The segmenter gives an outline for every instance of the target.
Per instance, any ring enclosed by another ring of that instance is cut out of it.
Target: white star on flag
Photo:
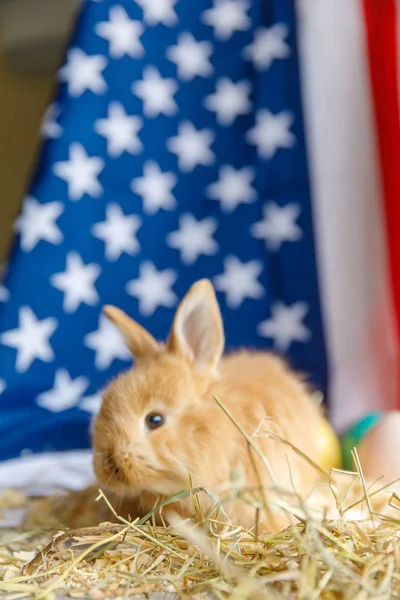
[[[17,353],[16,364],[16,370],[20,373],[26,372],[34,361],[36,359],[46,362],[51,362],[54,358],[54,353],[49,341],[51,337],[57,328],[58,324],[56,319],[51,317],[39,320],[29,306],[22,306],[19,311],[19,324],[18,328],[1,333],[0,342],[4,345],[16,349]]]
[[[132,180],[131,185],[131,190],[142,198],[144,211],[149,214],[154,214],[162,208],[165,210],[173,210],[176,205],[176,200],[172,193],[172,189],[177,185],[177,178],[175,174],[171,172],[162,172],[158,164],[153,161],[148,161],[144,164],[143,171],[143,176]]]
[[[172,26],[176,24],[178,20],[174,7],[178,0],[136,0],[136,3],[143,9],[143,18],[146,23],[151,26],[154,26],[158,24],[163,24],[167,26]]]
[[[169,116],[176,114],[178,109],[174,96],[178,89],[176,80],[169,78],[163,78],[155,67],[151,66],[146,66],[143,72],[143,79],[132,83],[132,93],[141,99],[143,103],[143,112],[146,117],[152,118],[162,114]]]
[[[69,198],[74,201],[78,201],[86,194],[95,198],[100,197],[104,190],[98,180],[98,176],[104,167],[104,160],[99,157],[89,157],[86,152],[85,148],[79,143],[72,143],[69,147],[69,160],[54,163],[53,168],[54,174],[67,182]]]
[[[95,55],[91,56],[86,54],[79,48],[73,48],[68,51],[66,64],[59,70],[59,79],[63,82],[67,83],[70,96],[75,97],[80,97],[87,89],[95,94],[100,95],[104,93],[107,89],[107,85],[103,77],[102,72],[108,64],[108,59],[101,55]]]
[[[298,302],[290,306],[286,305],[281,302],[276,302],[272,307],[272,315],[269,319],[260,323],[258,327],[258,332],[261,336],[274,339],[275,347],[281,352],[286,352],[294,341],[303,342],[308,341],[311,337],[311,332],[302,322],[309,310],[307,304],[303,302]]]
[[[171,247],[177,249],[181,252],[181,261],[188,264],[194,264],[200,255],[214,255],[218,250],[218,244],[212,237],[216,230],[218,225],[216,220],[212,218],[206,218],[202,220],[196,220],[192,214],[185,214],[180,217],[179,228],[178,230],[170,233],[167,237],[167,244]]]
[[[114,261],[119,259],[122,253],[133,255],[139,253],[140,247],[136,235],[141,225],[141,219],[136,215],[125,215],[118,204],[112,203],[107,206],[106,211],[106,221],[94,224],[92,227],[92,232],[95,237],[105,242],[105,256],[110,261]]]
[[[231,213],[235,211],[238,205],[242,203],[247,204],[253,203],[257,196],[256,192],[251,184],[255,176],[254,169],[250,167],[245,167],[237,169],[229,165],[222,165],[219,170],[219,180],[209,185],[206,189],[206,193],[209,198],[220,202],[222,211],[226,213]]]
[[[77,407],[80,401],[90,384],[88,379],[81,376],[73,380],[66,369],[58,369],[55,374],[54,387],[51,389],[38,395],[35,402],[42,408],[54,413],[57,413]]]
[[[56,102],[52,102],[48,107],[44,115],[41,126],[41,134],[45,137],[55,139],[60,137],[63,131],[63,129],[59,123],[57,123],[57,119],[60,115],[60,110]]]
[[[86,194],[95,198],[99,198],[104,191],[97,178],[104,167],[104,160],[97,156],[88,156],[84,147],[80,144],[76,142],[70,145],[69,150],[69,160],[54,163],[53,168],[53,173],[68,183],[68,195],[71,200],[80,200]]]
[[[119,59],[126,55],[132,58],[140,58],[144,53],[144,48],[140,41],[140,37],[144,31],[144,27],[140,21],[130,19],[128,14],[124,8],[120,5],[110,7],[109,17],[109,21],[105,22],[101,22],[97,24],[95,30],[98,35],[109,42],[109,53],[112,58]]]
[[[225,293],[227,306],[232,309],[239,308],[246,298],[255,299],[261,298],[264,294],[264,289],[258,279],[263,269],[262,263],[257,260],[252,260],[245,263],[240,261],[236,256],[229,256],[224,259],[224,272],[214,278],[214,283],[217,290]]]
[[[261,109],[256,114],[256,123],[254,127],[247,132],[247,138],[248,142],[257,146],[258,152],[261,158],[268,159],[272,158],[278,149],[283,148],[289,149],[295,145],[296,139],[290,128],[294,120],[292,113],[285,111],[274,115],[268,109]]]
[[[213,49],[212,43],[205,41],[197,41],[191,33],[186,32],[179,34],[177,45],[168,48],[166,54],[167,58],[177,65],[177,74],[179,78],[185,81],[192,80],[195,76],[208,77],[213,73],[213,68],[210,59]]]
[[[0,284],[0,302],[6,302],[9,298],[9,293],[7,289],[6,289],[4,285]]]
[[[92,414],[93,415],[97,415],[100,409],[102,401],[102,396],[99,394],[95,394],[88,396],[86,396],[80,401],[79,406],[80,409]]]
[[[301,210],[298,204],[292,203],[282,206],[274,202],[269,202],[263,208],[264,215],[262,220],[253,224],[251,228],[251,234],[256,238],[265,240],[266,245],[269,250],[274,251],[279,250],[282,244],[286,241],[298,241],[302,236],[302,231],[295,221],[299,217]]]
[[[288,28],[286,24],[282,23],[278,23],[268,28],[261,28],[256,30],[254,40],[251,44],[244,49],[243,54],[245,58],[252,60],[257,69],[262,70],[269,69],[275,59],[284,59],[290,56],[290,46],[284,41],[288,34]]]
[[[198,165],[208,166],[214,162],[215,156],[210,147],[215,138],[214,131],[207,129],[197,130],[191,122],[186,121],[179,124],[177,136],[168,139],[166,145],[168,150],[178,156],[178,165],[180,170],[184,172],[192,171]]]
[[[6,274],[6,264],[2,264],[1,266],[0,264],[0,302],[4,302],[8,301],[9,297],[9,293],[5,286],[2,283]]]
[[[153,314],[158,307],[163,307],[170,308],[176,305],[177,301],[177,297],[172,288],[178,277],[173,269],[167,269],[162,271],[158,271],[153,263],[146,261],[140,265],[140,273],[138,278],[127,283],[126,289],[129,294],[137,298],[139,302],[139,310],[143,316],[149,316]]]
[[[85,335],[84,342],[86,346],[95,352],[95,366],[100,370],[108,369],[115,359],[119,359],[127,362],[131,357],[129,352],[120,333],[113,323],[111,323],[105,315],[101,314],[99,320],[99,325],[97,330]]]
[[[107,139],[107,152],[112,157],[118,157],[125,151],[134,154],[138,154],[143,150],[143,145],[138,136],[138,132],[143,126],[143,122],[141,118],[137,116],[128,116],[122,104],[118,102],[110,102],[108,109],[108,114],[107,118],[99,119],[94,122],[94,130],[100,135]]]
[[[100,409],[101,405],[103,399],[100,394],[93,394],[90,396],[85,396],[79,403],[79,408],[93,415],[97,415]]]
[[[226,126],[232,124],[238,116],[251,113],[251,103],[249,97],[251,89],[250,85],[248,81],[240,81],[235,83],[224,76],[216,81],[216,93],[205,97],[204,104],[207,109],[216,113],[217,122],[221,125]]]
[[[57,245],[61,244],[63,240],[63,235],[56,222],[59,217],[64,211],[64,207],[62,203],[56,201],[44,204],[39,203],[34,197],[29,197],[24,200],[21,214],[15,222],[14,229],[19,233],[21,246],[24,251],[29,252],[42,240]]]
[[[237,31],[245,31],[249,29],[251,25],[251,20],[247,14],[250,4],[249,0],[214,0],[214,7],[203,12],[202,17],[203,22],[213,27],[215,37],[223,41],[227,41]]]
[[[81,256],[76,252],[71,251],[67,254],[66,261],[66,271],[52,275],[51,279],[51,283],[54,287],[63,292],[64,296],[63,305],[64,311],[69,313],[75,312],[82,303],[92,306],[96,305],[99,301],[99,297],[95,287],[95,283],[101,273],[101,269],[99,265],[93,263],[85,265],[82,260]]]

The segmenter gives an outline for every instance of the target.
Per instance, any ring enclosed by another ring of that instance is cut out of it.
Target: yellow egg
[[[328,472],[331,468],[342,469],[342,455],[340,442],[336,434],[327,419],[323,418],[321,419],[320,428],[318,434],[318,456],[316,461],[319,466]]]

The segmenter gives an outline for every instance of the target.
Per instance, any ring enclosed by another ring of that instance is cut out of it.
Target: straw
[[[0,597],[5,600],[19,600],[31,598],[51,600],[60,592],[67,598],[88,598],[92,600],[111,598],[150,598],[154,592],[168,593],[179,599],[207,598],[240,600],[287,599],[319,600],[342,599],[362,600],[371,598],[383,600],[400,597],[400,498],[394,485],[368,486],[358,456],[354,451],[357,473],[331,472],[329,479],[322,477],[321,489],[315,490],[314,497],[303,500],[295,494],[282,494],[273,504],[288,515],[291,525],[278,534],[259,535],[256,525],[248,530],[229,522],[219,527],[218,515],[223,507],[216,497],[214,507],[205,514],[201,514],[201,494],[211,494],[203,488],[185,490],[159,504],[145,519],[130,521],[120,516],[103,491],[99,490],[98,501],[108,505],[115,522],[66,531],[45,531],[41,514],[39,531],[3,532],[0,542]],[[151,523],[152,516],[161,509],[189,496],[192,500],[198,520],[183,520],[169,509],[168,526],[158,527]],[[219,399],[214,400],[244,436],[251,451],[258,455],[267,471],[272,474],[272,466],[257,446],[256,439],[245,432]],[[234,476],[230,485],[235,499],[255,508],[268,497],[268,489],[260,497],[255,490],[238,490]],[[37,508],[36,502],[11,491],[0,499],[0,509],[8,509],[7,502],[26,506],[32,515]],[[335,509],[329,513],[316,509],[323,500]]]

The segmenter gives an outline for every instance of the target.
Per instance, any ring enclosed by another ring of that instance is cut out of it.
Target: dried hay
[[[304,503],[294,495],[283,497],[274,507],[291,515],[292,525],[279,534],[258,536],[256,527],[248,532],[230,523],[222,531],[218,527],[218,511],[224,511],[216,498],[214,510],[203,516],[199,510],[198,496],[208,491],[200,489],[181,492],[156,509],[167,510],[168,504],[190,494],[199,522],[183,521],[169,514],[170,526],[156,527],[152,521],[156,510],[146,519],[131,521],[120,518],[111,506],[116,522],[61,532],[46,531],[43,526],[43,514],[40,519],[40,529],[36,531],[5,532],[0,542],[0,597],[6,600],[21,600],[26,598],[51,599],[63,594],[68,598],[87,598],[94,600],[113,598],[153,597],[153,593],[163,592],[179,599],[202,598],[245,600],[278,599],[388,599],[400,597],[400,499],[394,491],[396,485],[367,487],[355,452],[356,474],[332,471],[324,488],[316,491],[315,497]],[[29,504],[32,517],[32,502],[17,493],[10,492],[0,499],[0,509]],[[256,515],[259,508],[253,492],[238,490],[237,480],[232,480],[232,488],[244,503],[252,504]],[[326,496],[329,489],[331,505],[335,506],[334,515],[316,510]],[[109,503],[103,492],[99,492],[98,501]],[[254,448],[254,440],[248,437],[249,447]]]

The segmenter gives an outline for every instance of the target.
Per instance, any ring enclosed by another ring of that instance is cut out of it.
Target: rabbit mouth
[[[167,496],[171,496],[178,493],[182,491],[183,487],[179,482],[169,479],[165,479],[160,477],[151,482],[144,486],[144,489],[140,489],[141,493],[150,493],[154,495]]]
[[[160,465],[155,464],[147,460],[142,456],[131,457],[126,454],[128,453],[108,452],[103,455],[102,460],[94,460],[95,473],[98,479],[105,488],[120,494],[132,496],[136,496],[142,493],[149,493],[154,495],[169,496],[177,493],[189,487],[189,478],[184,476],[180,476],[172,470]]]
[[[146,474],[142,478],[137,472],[134,477],[132,472],[130,477],[125,482],[125,488],[130,490],[133,493],[149,493],[154,495],[167,496],[173,495],[180,492],[185,488],[185,484],[174,473],[160,469],[146,467]],[[188,487],[188,482],[186,487]]]

